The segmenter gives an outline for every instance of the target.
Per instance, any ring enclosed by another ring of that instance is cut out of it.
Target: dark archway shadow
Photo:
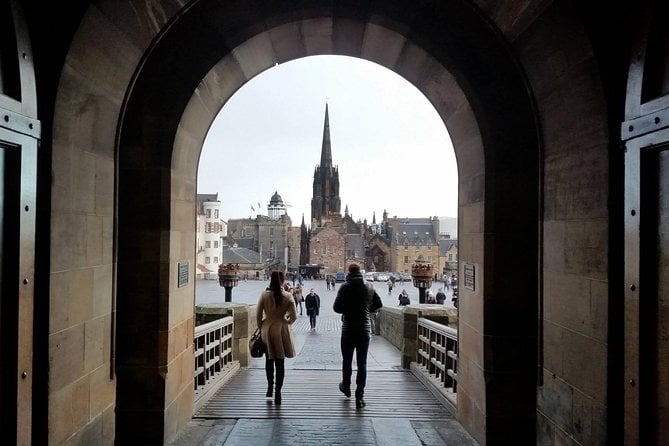
[[[478,439],[512,437],[523,442],[535,441],[535,401],[539,273],[540,141],[533,103],[523,74],[503,39],[473,6],[454,0],[420,7],[409,1],[336,6],[315,0],[297,4],[269,1],[258,7],[204,0],[190,4],[164,31],[145,55],[127,94],[118,131],[118,184],[117,357],[116,442],[142,439],[163,441],[166,419],[180,416],[167,414],[175,401],[185,404],[189,396],[186,380],[173,385],[170,364],[188,361],[191,346],[182,340],[188,323],[185,301],[192,308],[193,291],[177,288],[177,263],[193,259],[194,208],[197,162],[207,128],[228,97],[252,76],[276,63],[312,54],[337,54],[365,58],[392,69],[418,87],[436,107],[452,136],[459,172],[460,260],[476,267],[475,289],[462,291],[460,333],[463,370],[459,390],[458,420]]]

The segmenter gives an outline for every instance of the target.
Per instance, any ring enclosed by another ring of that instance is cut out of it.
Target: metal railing
[[[194,377],[194,388],[197,400],[199,394],[203,392],[208,386],[217,380],[233,361],[233,336],[234,320],[232,316],[227,316],[222,318],[196,327],[194,335],[195,364]]]
[[[418,333],[416,362],[422,372],[427,375],[434,384],[439,387],[448,399],[455,405],[457,401],[456,395],[457,390],[458,333],[455,329],[435,322],[425,318],[418,317]]]

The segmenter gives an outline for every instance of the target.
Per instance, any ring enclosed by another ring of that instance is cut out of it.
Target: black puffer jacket
[[[371,313],[380,309],[383,305],[379,296],[371,285],[367,284],[364,279],[361,273],[355,274],[348,274],[345,282],[339,289],[333,306],[334,312],[342,314],[342,331],[346,332],[357,331],[370,331],[371,327],[369,318]]]

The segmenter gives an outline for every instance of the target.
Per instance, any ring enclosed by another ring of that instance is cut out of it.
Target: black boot
[[[276,369],[276,383],[274,399],[275,405],[281,405],[281,391],[284,380],[285,372],[284,363],[284,359],[275,359]]]
[[[356,404],[356,409],[360,409],[364,408],[366,404],[363,398],[363,392],[356,390],[355,396]]]
[[[266,359],[265,368],[267,381],[268,385],[266,395],[267,398],[271,398],[273,396],[274,374],[274,365],[273,360]]]

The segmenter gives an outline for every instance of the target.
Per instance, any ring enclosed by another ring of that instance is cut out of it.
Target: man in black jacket
[[[349,273],[344,284],[340,286],[333,307],[335,312],[342,314],[342,326],[341,347],[343,362],[343,380],[339,385],[339,390],[347,396],[351,396],[350,386],[351,382],[353,353],[356,352],[357,369],[356,382],[356,408],[361,409],[366,405],[363,398],[366,381],[366,363],[371,334],[370,314],[378,310],[383,306],[380,298],[372,286],[366,283],[361,273],[359,265],[351,264],[348,269]]]

